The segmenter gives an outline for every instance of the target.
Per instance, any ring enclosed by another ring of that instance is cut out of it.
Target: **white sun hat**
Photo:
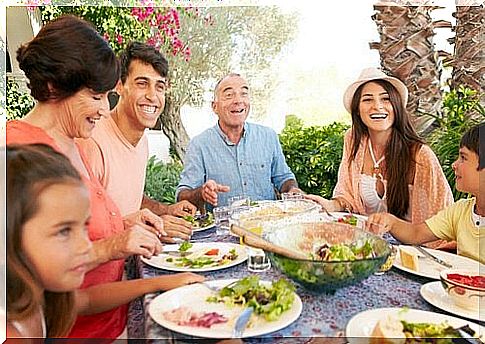
[[[343,98],[343,102],[346,109],[351,114],[351,107],[352,99],[358,87],[365,83],[369,81],[381,79],[389,82],[395,87],[400,96],[405,109],[408,99],[408,90],[404,83],[400,80],[396,78],[387,75],[379,69],[371,67],[372,68],[367,68],[362,71],[357,81],[356,81],[349,85],[344,94]]]

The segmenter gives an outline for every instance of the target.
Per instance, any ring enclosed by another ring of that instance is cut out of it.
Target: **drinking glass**
[[[281,194],[281,198],[283,201],[292,200],[303,200],[304,198],[303,194],[299,193],[283,193]]]
[[[213,213],[216,227],[216,235],[225,235],[229,234],[230,223],[229,222],[232,212],[232,211],[231,207],[227,206],[223,206],[221,207],[217,207],[213,209]]]
[[[250,204],[250,199],[248,196],[242,195],[238,195],[240,196],[234,196],[229,198],[228,203],[229,206],[234,207],[249,206]]]
[[[248,256],[248,270],[252,272],[262,272],[267,270],[271,268],[271,263],[268,257],[262,249],[261,249],[249,247],[247,248]]]
[[[391,245],[391,252],[386,261],[379,269],[378,271],[373,274],[377,275],[381,275],[388,271],[392,268],[394,260],[395,260],[397,253],[397,248],[395,245]]]

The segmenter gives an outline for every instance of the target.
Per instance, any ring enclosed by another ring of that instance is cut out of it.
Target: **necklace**
[[[382,180],[384,179],[382,174],[381,171],[380,164],[384,161],[385,157],[385,155],[383,155],[377,162],[373,151],[373,149],[370,137],[369,139],[369,149],[374,166],[373,167],[373,177],[377,177],[381,179]]]

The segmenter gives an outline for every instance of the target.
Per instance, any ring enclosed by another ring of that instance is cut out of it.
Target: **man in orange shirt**
[[[175,237],[186,240],[190,237],[192,229],[191,224],[178,217],[188,215],[194,215],[196,207],[187,201],[182,201],[172,205],[166,205],[151,199],[144,194],[145,174],[148,158],[148,144],[144,129],[154,127],[165,105],[165,93],[167,85],[168,63],[161,53],[154,48],[145,44],[133,41],[120,56],[121,70],[121,79],[116,86],[116,90],[120,97],[118,104],[111,112],[111,116],[107,118],[101,118],[96,126],[91,138],[79,142],[85,151],[94,172],[120,209],[122,214],[131,213],[141,208],[147,208],[162,217],[168,237],[161,239],[166,242],[174,242]]]

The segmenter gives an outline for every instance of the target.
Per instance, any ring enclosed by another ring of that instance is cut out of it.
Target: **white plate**
[[[203,231],[214,227],[215,225],[215,223],[213,223],[209,225],[204,227],[194,228],[192,230],[193,233]]]
[[[352,213],[351,215],[355,216],[357,218],[357,222],[356,227],[360,229],[363,229],[368,218],[368,217],[363,215],[355,214]],[[333,216],[339,219],[341,218],[345,218],[346,216],[350,215],[350,213],[346,212],[330,212]],[[330,217],[324,213],[321,214],[325,215],[328,219],[330,221],[336,221],[336,219],[331,217]]]
[[[407,268],[402,265],[399,252],[398,253],[394,262],[393,266],[401,270],[420,276],[435,279],[440,279],[439,275],[441,271],[447,269],[447,268],[433,261],[432,259],[424,257],[424,255],[418,252],[413,246],[401,245],[398,247],[404,247],[417,253],[418,255],[419,267],[419,271],[417,271]],[[480,269],[485,269],[485,266],[476,261],[469,258],[444,251],[424,248],[429,252],[435,256],[444,260],[454,266],[452,267],[466,270],[481,271]]]
[[[455,304],[451,298],[446,292],[442,286],[440,281],[436,281],[434,282],[430,282],[425,284],[421,287],[420,292],[423,298],[432,305],[455,315],[464,317],[475,320],[481,321],[485,321],[485,308],[480,306],[478,310],[474,310],[463,308]]]
[[[206,243],[193,243],[193,245],[188,251],[195,252],[201,250],[219,249],[219,253],[217,256],[213,256],[214,258],[219,257],[219,258],[228,253],[231,249],[235,249],[238,255],[236,259],[227,264],[218,266],[207,266],[200,268],[179,267],[175,265],[175,262],[167,262],[166,259],[170,257],[174,259],[179,258],[173,255],[165,254],[162,252],[157,256],[153,256],[152,258],[148,259],[141,257],[141,260],[145,263],[154,267],[172,271],[183,272],[187,271],[194,272],[198,272],[213,271],[223,269],[237,265],[247,260],[247,254],[246,247],[237,244],[217,242],[210,242]],[[164,245],[164,250],[169,251],[177,251],[180,245]]]
[[[354,342],[363,344],[362,337],[370,337],[375,326],[379,320],[384,319],[389,316],[397,317],[398,319],[416,323],[440,323],[447,321],[451,327],[457,328],[468,324],[477,334],[483,342],[485,332],[485,328],[469,321],[441,314],[437,313],[413,309],[406,310],[402,308],[379,308],[365,311],[357,314],[349,321],[346,327],[346,336],[350,343]]]
[[[148,311],[153,320],[162,326],[170,330],[192,336],[207,338],[231,338],[235,320],[245,307],[234,307],[230,308],[221,303],[210,303],[205,301],[208,296],[213,295],[213,292],[201,284],[193,284],[168,291],[158,296],[150,303]],[[165,319],[162,313],[182,306],[185,306],[196,312],[216,312],[228,318],[228,322],[214,325],[210,328],[183,326],[178,325]],[[292,307],[288,310],[281,314],[280,319],[273,321],[267,321],[261,317],[250,320],[250,323],[244,332],[243,337],[250,337],[259,336],[279,330],[289,325],[297,320],[302,310],[302,301],[296,293]],[[236,280],[216,280],[205,282],[217,287],[223,287]],[[260,281],[266,285],[271,285],[270,281]]]

